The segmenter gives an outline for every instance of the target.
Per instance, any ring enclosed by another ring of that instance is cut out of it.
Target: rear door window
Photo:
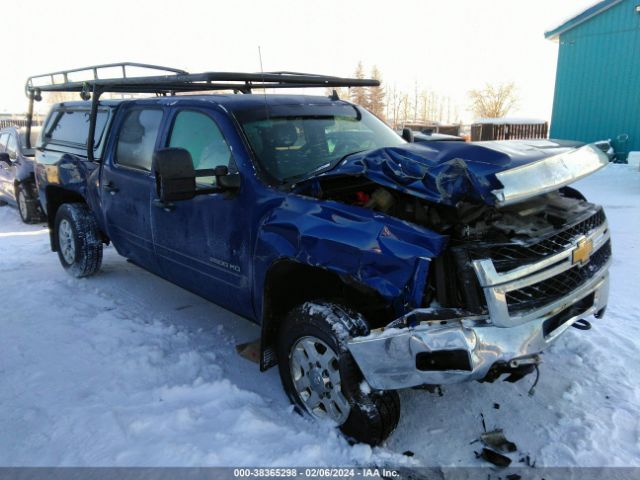
[[[134,109],[127,113],[119,133],[115,160],[117,164],[126,167],[147,171],[151,171],[153,151],[154,152],[159,130],[161,124],[163,113],[161,109]]]

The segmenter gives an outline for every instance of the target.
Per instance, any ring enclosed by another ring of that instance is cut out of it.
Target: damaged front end
[[[516,380],[533,370],[541,353],[573,323],[588,315],[602,316],[608,302],[608,270],[611,259],[610,233],[602,207],[587,202],[579,193],[565,186],[604,166],[609,161],[600,150],[590,145],[577,149],[552,148],[507,142],[493,144],[398,148],[359,154],[339,167],[300,186],[300,193],[367,208],[426,228],[448,239],[447,248],[436,258],[428,259],[429,274],[422,300],[387,325],[373,329],[369,335],[350,339],[347,346],[370,386],[383,390],[453,383],[470,380],[491,381],[506,373]]]
[[[538,363],[537,354],[543,351],[572,324],[585,316],[602,312],[606,306],[608,294],[608,274],[604,267],[601,272],[579,289],[551,304],[530,313],[532,319],[509,327],[497,325],[489,315],[474,315],[464,311],[432,308],[416,309],[392,323],[390,327],[372,331],[369,335],[350,339],[348,347],[368,383],[374,388],[383,390],[398,389],[423,385],[435,385],[455,383],[472,380],[492,381],[503,373],[516,374],[522,371],[521,367]]]

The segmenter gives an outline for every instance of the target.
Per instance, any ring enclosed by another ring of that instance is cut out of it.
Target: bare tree
[[[390,123],[394,129],[398,129],[398,90],[396,85],[394,84],[392,88],[389,90],[387,98],[387,118]]]
[[[517,104],[518,100],[515,83],[509,83],[496,85],[486,84],[484,88],[480,90],[476,89],[470,91],[469,96],[471,103],[470,109],[477,117],[486,118],[495,118],[505,116]]]
[[[411,113],[411,106],[409,94],[403,92],[400,97],[400,126],[404,127],[410,121]]]

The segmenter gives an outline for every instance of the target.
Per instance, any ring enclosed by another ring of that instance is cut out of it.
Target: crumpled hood
[[[349,156],[335,168],[310,180],[322,182],[323,178],[342,176],[363,176],[376,183],[436,203],[453,206],[461,201],[482,202],[491,205],[512,203],[559,188],[604,166],[609,161],[600,150],[590,145],[577,149],[563,146],[559,143],[548,140],[529,140],[525,141],[501,141],[466,143],[460,142],[448,142],[416,143],[400,147],[383,148],[361,152]],[[510,173],[501,178],[503,172]]]

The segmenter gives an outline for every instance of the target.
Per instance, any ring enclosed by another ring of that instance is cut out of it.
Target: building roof
[[[551,40],[558,38],[562,34],[570,30],[587,21],[593,17],[605,11],[624,0],[603,0],[565,21],[554,29],[545,32],[545,38]]]

